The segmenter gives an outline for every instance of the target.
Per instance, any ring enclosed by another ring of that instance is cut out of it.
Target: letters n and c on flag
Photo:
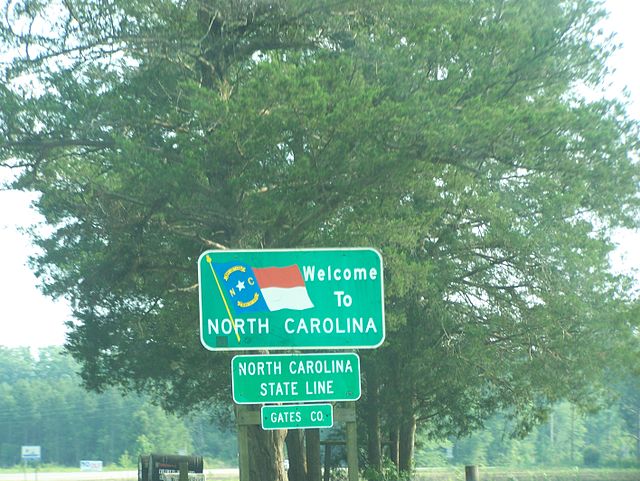
[[[302,310],[312,308],[313,304],[308,294],[304,280],[298,266],[254,268],[246,264],[237,262],[217,263],[213,262],[212,265],[227,302],[236,315],[254,312],[269,312],[283,309]]]

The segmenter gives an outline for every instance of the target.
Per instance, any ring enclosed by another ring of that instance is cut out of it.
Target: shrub
[[[584,448],[583,453],[583,462],[585,466],[594,467],[599,466],[600,462],[600,452],[594,445],[589,445]]]

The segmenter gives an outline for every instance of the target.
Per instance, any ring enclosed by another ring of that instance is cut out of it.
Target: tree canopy
[[[154,392],[167,406],[181,411],[230,399],[227,356],[208,353],[198,346],[196,258],[207,248],[289,248],[315,246],[374,246],[384,254],[388,340],[379,352],[363,354],[367,391],[362,407],[366,412],[370,450],[380,445],[380,425],[397,443],[400,464],[408,468],[417,421],[434,435],[469,432],[500,407],[510,407],[524,432],[541,419],[551,402],[567,397],[588,401],[609,364],[635,347],[637,323],[629,280],[609,273],[612,228],[638,225],[638,127],[618,101],[584,99],[577,87],[597,87],[606,74],[605,61],[613,46],[593,32],[604,12],[590,0],[567,3],[484,0],[464,2],[159,1],[138,0],[5,2],[0,41],[11,58],[1,71],[0,161],[21,171],[13,187],[42,193],[36,205],[53,230],[36,240],[44,253],[32,261],[47,293],[71,299],[75,318],[66,348],[81,362],[84,381],[93,390],[112,386]]]

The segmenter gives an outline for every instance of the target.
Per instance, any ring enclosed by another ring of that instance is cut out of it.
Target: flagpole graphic
[[[225,296],[212,264],[212,259],[208,254],[205,259],[208,263],[215,280],[221,296],[223,300],[225,307],[234,330],[238,343],[240,343],[240,337],[236,325],[235,321],[232,315]]]

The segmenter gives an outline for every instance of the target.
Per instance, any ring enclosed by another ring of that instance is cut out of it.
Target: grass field
[[[544,468],[528,469],[480,467],[480,481],[640,481],[640,469],[595,469],[573,468]],[[419,468],[415,474],[413,481],[465,481],[464,467],[453,467],[449,468]],[[29,481],[34,480],[34,471],[28,471],[26,476],[22,470],[10,469],[0,469],[0,481]],[[206,481],[238,481],[237,472],[231,474],[226,470],[213,470],[207,470]],[[55,471],[59,473],[64,472],[75,473],[68,478],[74,481],[83,481],[77,468],[71,468],[63,469],[58,467]],[[126,478],[119,476],[110,478],[105,471],[105,477],[99,478],[103,481],[136,481],[135,475]],[[46,474],[49,470],[39,470],[37,479],[41,481],[47,480]],[[341,475],[333,479],[346,479],[346,472]],[[86,477],[87,481],[96,478]],[[56,481],[62,479],[57,476]]]
[[[596,469],[574,468],[546,468],[526,469],[480,467],[480,481],[640,481],[640,469]],[[415,476],[415,481],[465,481],[464,467],[457,468],[426,468],[418,469]]]
[[[480,468],[480,481],[640,481],[640,469],[573,469],[561,468],[539,469],[491,468]],[[426,468],[418,469],[413,481],[465,481],[464,467],[458,468]],[[207,481],[238,481],[233,477],[217,476],[213,474],[207,474]]]

